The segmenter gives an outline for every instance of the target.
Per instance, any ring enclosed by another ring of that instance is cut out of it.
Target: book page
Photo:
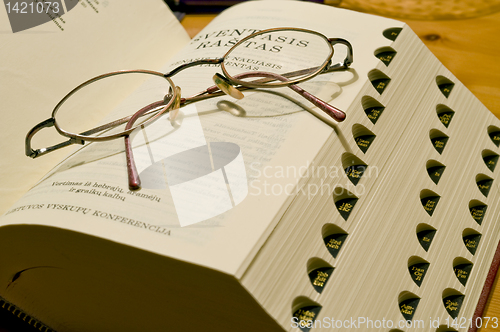
[[[14,7],[0,10],[0,70],[1,98],[4,118],[1,125],[0,148],[2,155],[0,162],[2,185],[0,191],[0,213],[3,213],[59,161],[72,150],[67,148],[33,160],[25,155],[24,139],[27,133],[33,126],[50,117],[53,108],[71,89],[86,80],[106,72],[127,69],[157,69],[189,41],[189,37],[162,0],[136,1],[122,1],[110,0],[102,1],[88,0],[78,2],[66,1],[67,5],[62,8],[59,16],[39,25],[16,32],[11,32],[16,19],[7,13],[15,14]],[[27,19],[27,23],[35,24],[34,17]],[[33,141],[34,148],[42,148]],[[44,130],[55,133],[54,128]],[[99,119],[87,119],[95,123]],[[54,134],[59,141],[64,139]],[[25,11],[31,11],[29,5]]]
[[[304,99],[287,88],[245,92],[245,98],[238,100],[225,96],[197,102],[181,109],[175,123],[170,122],[166,116],[132,135],[136,163],[144,186],[139,192],[127,189],[127,172],[122,140],[91,144],[66,160],[42,182],[11,208],[2,220],[6,224],[25,222],[46,224],[90,234],[233,274],[247,264],[297,194],[297,185],[327,141],[334,137],[334,147],[340,153],[346,150],[338,133],[351,131],[352,124],[335,124]],[[345,38],[352,43],[356,55],[352,70],[321,75],[300,86],[341,109],[348,110],[367,80],[368,72],[380,62],[373,54],[376,48],[390,43],[381,34],[385,29],[403,24],[392,20],[301,2],[264,1],[241,4],[226,11],[210,24],[164,67],[164,71],[199,58],[221,57],[235,41],[258,30],[273,27],[301,27],[318,31],[329,37]],[[212,76],[221,70],[216,66],[205,65],[187,69],[172,78],[185,98],[212,85]],[[157,87],[149,81],[123,103],[141,103],[142,94]]]

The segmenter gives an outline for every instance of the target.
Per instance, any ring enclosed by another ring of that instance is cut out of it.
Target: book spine
[[[4,310],[9,312],[27,324],[42,332],[57,332],[35,318],[27,314],[17,306],[11,303],[0,296],[0,307]]]
[[[484,285],[475,311],[472,320],[474,322],[476,322],[476,319],[483,317],[483,312],[485,308],[490,295],[490,293],[493,287],[494,282],[496,278],[497,272],[500,266],[500,242],[499,242],[489,271]],[[468,332],[477,332],[477,324],[472,324]]]

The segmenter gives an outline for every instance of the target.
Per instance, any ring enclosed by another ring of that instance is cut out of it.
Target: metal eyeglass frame
[[[325,102],[297,86],[296,84],[310,79],[320,74],[349,68],[353,61],[353,52],[351,44],[347,40],[340,38],[329,38],[318,32],[311,30],[299,28],[271,28],[254,33],[242,39],[230,48],[221,58],[197,60],[177,67],[167,73],[163,73],[147,70],[125,70],[106,73],[87,80],[70,91],[53,109],[51,117],[38,124],[28,132],[25,141],[25,152],[28,157],[35,158],[69,145],[105,141],[125,137],[126,154],[129,184],[129,189],[135,190],[140,188],[140,181],[134,162],[129,136],[138,127],[148,125],[156,120],[167,111],[174,110],[190,103],[227,94],[236,98],[242,98],[243,96],[240,91],[255,88],[274,88],[287,86],[301,95],[335,120],[341,123],[345,118],[345,113],[339,109]],[[56,120],[56,115],[60,107],[74,94],[87,85],[108,77],[132,73],[139,73],[162,77],[170,84],[171,89],[163,100],[154,102],[142,108],[134,114],[94,128],[78,134],[69,132],[60,127]],[[259,35],[278,31],[299,31],[316,35],[324,39],[329,46],[329,54],[322,65],[280,75],[267,72],[249,72],[233,76],[228,73],[224,60],[232,51],[246,41]],[[174,75],[187,68],[204,64],[220,64],[224,76],[217,73],[213,78],[216,84],[192,96],[183,98],[180,95],[180,88],[175,85],[171,79]],[[58,133],[69,138],[69,140],[44,148],[34,150],[31,146],[31,141],[34,135],[42,129],[54,126]],[[345,45],[347,49],[347,55],[343,61],[335,64],[330,63],[334,53],[333,46],[337,44]],[[125,131],[105,136],[88,136],[108,130],[126,123]],[[147,115],[151,117],[134,127],[134,123],[141,117]],[[259,77],[261,78],[250,82],[241,79],[251,77]],[[301,77],[292,79],[297,76]]]

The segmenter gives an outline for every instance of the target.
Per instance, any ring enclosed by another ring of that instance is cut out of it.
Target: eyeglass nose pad
[[[169,119],[172,124],[174,124],[174,122],[178,115],[180,107],[181,95],[181,88],[177,86],[175,87],[176,97],[172,105],[172,109],[169,112]]]
[[[242,92],[237,89],[223,76],[218,73],[217,73],[213,76],[213,80],[217,87],[226,94],[236,99],[242,99],[244,96]]]

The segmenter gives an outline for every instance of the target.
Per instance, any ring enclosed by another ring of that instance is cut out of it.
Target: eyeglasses
[[[242,90],[261,88],[289,87],[323,111],[330,117],[339,122],[345,119],[346,113],[309,93],[296,84],[310,79],[320,74],[340,70],[348,69],[353,60],[352,46],[347,40],[339,38],[329,38],[315,31],[298,28],[273,28],[254,33],[236,42],[222,58],[208,59],[199,59],[182,64],[167,73],[145,70],[126,70],[107,73],[87,80],[70,91],[55,107],[50,118],[38,124],[27,133],[25,144],[25,152],[28,157],[35,158],[69,145],[112,140],[124,137],[129,181],[129,189],[134,190],[140,188],[140,180],[135,166],[129,135],[138,128],[150,124],[168,111],[170,115],[170,121],[174,121],[180,107],[193,102],[226,94],[237,99],[243,98]],[[198,65],[220,66],[223,75],[216,73],[213,78],[214,85],[190,97],[181,97],[181,89],[173,83],[171,77],[185,69]],[[60,135],[68,137],[69,140],[44,148],[33,150],[31,143],[33,136],[42,129],[54,126]],[[102,125],[89,129],[80,127],[83,118],[99,117],[104,107],[117,107],[119,111],[113,112],[121,115]],[[147,79],[146,84],[139,89],[133,100],[126,100],[117,106],[113,103],[101,103],[102,100],[122,100],[124,96],[120,96],[122,89],[138,85]],[[334,47],[338,43],[346,48],[345,59],[333,64]],[[151,78],[157,81],[151,84]]]

